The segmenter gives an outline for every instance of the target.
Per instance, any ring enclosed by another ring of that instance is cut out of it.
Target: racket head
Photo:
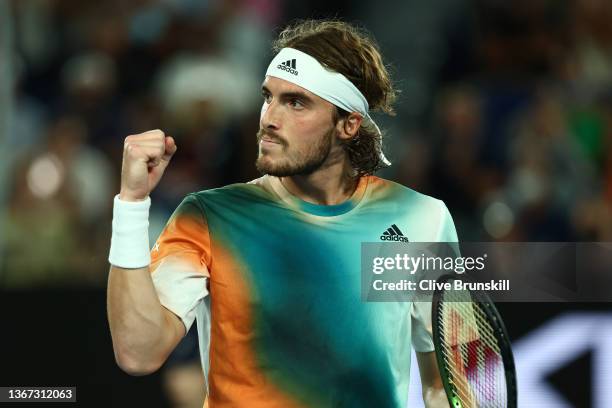
[[[436,358],[442,380],[451,408],[483,408],[494,407],[517,408],[517,391],[515,366],[509,336],[499,313],[488,295],[484,292],[476,290],[446,290],[438,284],[433,294],[432,307],[432,326]],[[471,282],[467,277],[455,274],[448,274],[439,278],[436,282],[441,284],[449,282],[452,286],[455,280]]]

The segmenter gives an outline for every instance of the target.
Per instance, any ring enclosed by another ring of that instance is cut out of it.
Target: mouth
[[[261,146],[270,146],[281,145],[282,143],[277,139],[271,137],[267,135],[264,135],[260,137],[259,141]]]
[[[265,144],[280,144],[279,142],[272,139],[270,139],[265,137],[260,140],[260,143]]]

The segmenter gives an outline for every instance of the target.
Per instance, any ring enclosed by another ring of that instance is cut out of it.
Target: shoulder
[[[268,183],[265,176],[248,182],[236,183],[216,188],[199,191],[188,194],[185,200],[197,201],[201,207],[209,203],[215,203],[232,202],[246,200],[250,201],[268,199],[270,198]]]
[[[422,193],[396,182],[376,176],[369,176],[370,196],[375,200],[382,200],[389,201],[401,206],[406,206],[413,211],[419,209],[425,211],[438,213],[441,211],[447,211],[446,207],[443,201],[431,196]]]
[[[424,194],[398,183],[378,177],[371,176],[369,184],[371,189],[370,196],[370,202],[374,205],[379,205],[396,213],[404,215],[408,217],[413,225],[421,225],[427,233],[428,240],[437,241],[453,242],[457,241],[457,237],[452,217],[447,207],[443,201],[434,197]]]

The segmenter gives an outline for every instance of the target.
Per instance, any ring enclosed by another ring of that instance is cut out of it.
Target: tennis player
[[[406,407],[412,346],[417,352],[426,407],[448,406],[435,362],[431,332],[430,303],[370,303],[361,301],[360,250],[362,242],[407,241],[457,241],[451,214],[442,202],[372,174],[388,163],[381,150],[381,133],[369,114],[372,109],[390,113],[395,93],[378,49],[370,37],[348,23],[333,21],[305,21],[286,28],[273,45],[276,52],[262,83],[262,102],[256,166],[264,176],[253,181],[190,194],[179,205],[150,252],[147,236],[150,196],[177,149],[174,140],[158,129],[125,138],[120,194],[115,197],[108,294],[108,313],[115,354],[119,366],[130,374],[141,375],[157,371],[196,319],[203,367],[208,385],[206,407]]]

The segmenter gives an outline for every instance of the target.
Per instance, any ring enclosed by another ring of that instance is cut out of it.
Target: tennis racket
[[[497,310],[487,294],[483,292],[466,289],[446,289],[440,284],[448,282],[452,288],[455,280],[466,282],[467,278],[456,274],[443,276],[438,279],[433,296],[432,320],[435,351],[438,365],[444,386],[451,408],[517,408],[517,393],[515,367],[509,338],[502,320]]]

